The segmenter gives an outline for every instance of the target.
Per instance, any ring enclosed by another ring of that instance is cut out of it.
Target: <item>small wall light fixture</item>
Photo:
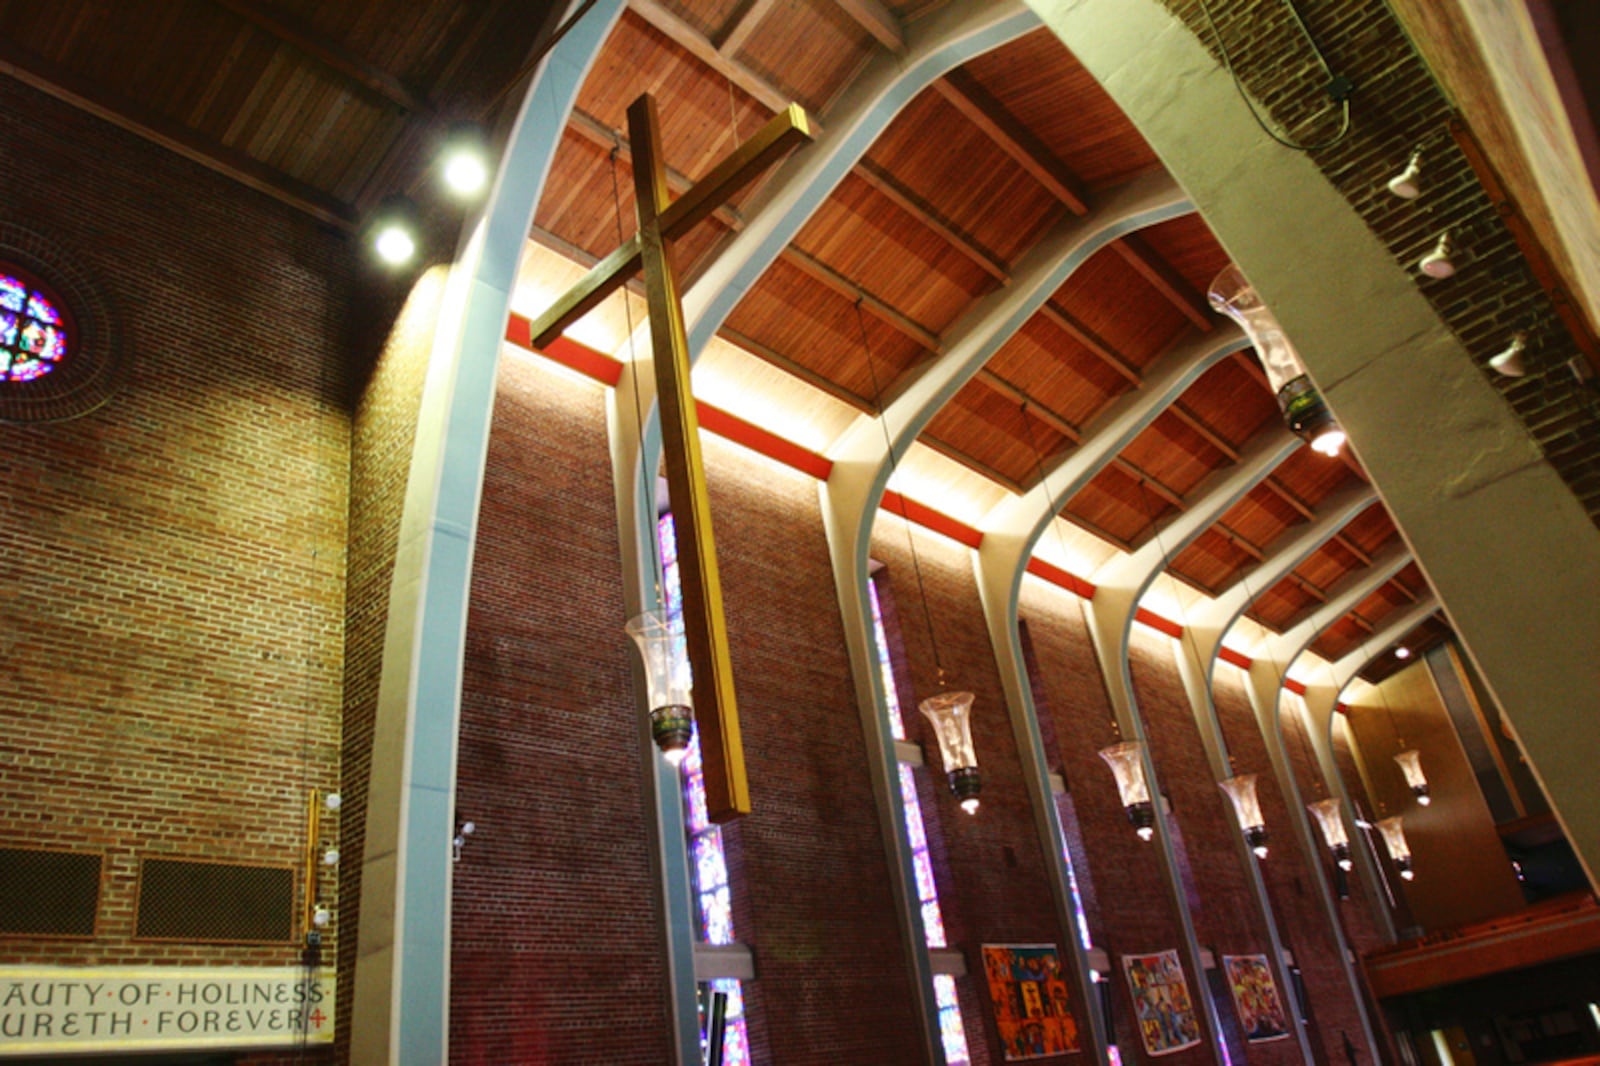
[[[1254,347],[1288,428],[1308,442],[1316,452],[1331,457],[1338,455],[1346,440],[1346,436],[1308,375],[1305,366],[1283,332],[1276,318],[1238,268],[1232,264],[1213,280],[1207,297],[1212,307],[1236,321],[1245,331]]]
[[[452,194],[461,199],[475,198],[487,188],[490,174],[489,146],[483,128],[475,122],[460,122],[453,125],[445,138],[439,160],[444,182]]]
[[[1401,769],[1407,783],[1420,806],[1429,806],[1431,802],[1428,783],[1420,762],[1420,752],[1414,748],[1395,754],[1394,759]]]
[[[331,912],[329,908],[320,903],[315,906],[312,917],[312,924],[319,929],[324,928],[330,924],[331,920]]]
[[[1347,833],[1341,816],[1339,799],[1330,797],[1307,806],[1317,821],[1325,842],[1340,870],[1348,872],[1354,867]]]
[[[971,734],[971,707],[974,700],[974,693],[962,691],[938,694],[922,701],[918,708],[933,726],[951,789],[958,799],[963,810],[972,815],[978,808],[981,782]]]
[[[1455,245],[1451,234],[1448,230],[1441,234],[1434,248],[1419,260],[1418,267],[1423,274],[1436,279],[1444,279],[1452,277],[1456,272],[1456,266],[1452,258],[1455,252]]]
[[[338,848],[329,844],[325,849],[322,856],[322,861],[325,866],[332,867],[337,866],[340,860],[340,852]]]
[[[1231,800],[1244,838],[1258,859],[1264,859],[1268,856],[1267,833],[1257,793],[1257,774],[1245,774],[1234,776],[1219,782],[1219,786]]]
[[[456,833],[452,840],[452,862],[457,863],[461,861],[463,851],[467,838],[475,833],[476,827],[474,821],[466,821],[460,824]]]
[[[417,209],[409,198],[397,193],[385,198],[372,213],[368,228],[371,244],[378,257],[386,264],[397,267],[409,262],[415,254],[418,234]]]
[[[681,765],[693,735],[692,676],[682,633],[669,624],[665,615],[657,612],[647,612],[628,621],[624,629],[634,641],[640,655],[647,681],[650,724],[653,739],[667,761],[675,767]]]
[[[337,792],[330,792],[326,794],[324,802],[328,810],[336,812],[342,807],[342,796]]]
[[[1407,200],[1415,199],[1420,195],[1421,189],[1420,179],[1422,172],[1422,152],[1420,148],[1413,152],[1405,169],[1386,184],[1389,192],[1395,196]]]
[[[1113,772],[1124,809],[1141,840],[1150,841],[1154,834],[1154,810],[1145,776],[1142,758],[1144,745],[1137,741],[1123,741],[1101,750],[1099,754]]]
[[[1513,336],[1511,341],[1505,349],[1490,359],[1489,366],[1499,374],[1509,377],[1522,377],[1528,372],[1523,357],[1527,347],[1527,332],[1518,330]]]
[[[1412,863],[1412,855],[1404,834],[1401,815],[1379,820],[1376,826],[1381,834],[1390,858],[1395,864],[1403,880],[1409,881],[1414,880],[1415,875]]]

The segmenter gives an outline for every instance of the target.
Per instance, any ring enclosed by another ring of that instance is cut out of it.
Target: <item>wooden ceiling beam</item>
[[[1216,322],[1204,297],[1141,237],[1135,233],[1112,243],[1114,250],[1166,300],[1201,330],[1208,333],[1215,328]]]
[[[366,60],[288,20],[263,10],[250,0],[209,0],[213,5],[228,11],[283,43],[317,61],[405,111],[426,117],[433,113],[432,105],[397,78]]]
[[[918,436],[917,442],[924,445],[972,471],[1020,495],[1024,490],[1020,484],[991,466],[940,438],[925,432]]]
[[[775,4],[777,0],[751,0],[739,14],[724,34],[714,43],[718,53],[731,60],[744,45]]]
[[[1063,511],[1058,516],[1127,553],[1132,553],[1136,546],[1133,542],[1117,535],[1088,519],[1069,512]]]
[[[1265,551],[1229,524],[1219,520],[1213,526],[1219,533],[1247,555],[1257,562],[1265,561]]]
[[[1041,421],[1076,445],[1082,439],[1082,430],[1058,413],[1032,399],[1021,389],[987,368],[981,368],[974,378],[1009,401],[1026,408],[1026,412]]]
[[[745,350],[779,369],[788,373],[864,414],[874,415],[878,412],[869,399],[861,396],[746,335],[725,326],[718,330],[718,336],[738,347]]]
[[[273,198],[320,221],[346,232],[353,232],[358,224],[353,206],[245,154],[202,135],[90,79],[18,45],[0,33],[0,72],[58,99]]]
[[[1180,511],[1185,511],[1189,508],[1183,496],[1120,454],[1110,461],[1110,466],[1115,467],[1142,484],[1147,485],[1154,494],[1160,497],[1168,504]],[[1155,519],[1151,516],[1144,515],[1145,521],[1153,523]]]
[[[1240,451],[1214,430],[1195,412],[1180,401],[1175,401],[1167,409],[1177,419],[1201,436],[1209,444],[1224,455],[1230,463],[1236,463],[1240,455]]]
[[[1141,385],[1142,373],[1095,333],[1067,312],[1048,301],[1039,309],[1042,315],[1135,386]]]
[[[1074,213],[1082,217],[1090,211],[1089,197],[1081,181],[1025,126],[1009,113],[999,101],[970,74],[959,67],[933,83],[933,88],[990,139],[999,148]]]
[[[1003,285],[1010,285],[1011,279],[1008,267],[943,218],[933,207],[902,184],[890,173],[868,160],[863,159],[853,170],[858,177],[945,240],[974,263]]]
[[[878,0],[834,0],[838,7],[884,47],[897,54],[903,54],[906,49],[904,31],[898,18]]]
[[[600,120],[575,107],[569,119],[568,128],[577,135],[608,152],[615,148],[620,159],[631,167],[633,158],[630,141],[619,131],[613,130]],[[730,229],[737,230],[742,229],[744,224],[742,217],[736,210],[724,204],[718,207],[713,216]],[[680,194],[693,187],[694,181],[672,168],[668,167],[666,173],[668,187]]]
[[[659,0],[628,0],[629,8],[650,25],[682,47],[700,61],[774,112],[783,111],[789,104],[789,94],[780,91],[770,83],[729,58],[713,43],[692,26],[667,9]]]
[[[863,309],[928,350],[937,353],[943,351],[941,338],[874,296],[870,295],[837,271],[791,245],[782,252],[780,258],[854,303],[859,301]]]

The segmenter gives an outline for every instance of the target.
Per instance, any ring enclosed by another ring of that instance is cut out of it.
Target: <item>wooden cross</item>
[[[543,348],[642,269],[645,277],[654,369],[661,410],[664,459],[678,540],[684,623],[710,820],[726,822],[751,811],[704,472],[699,445],[699,425],[690,382],[690,357],[673,263],[673,243],[796,144],[812,139],[805,112],[795,104],[775,116],[755,137],[741,145],[675,202],[669,199],[655,100],[645,93],[628,108],[639,232],[594,268],[531,325],[532,345]]]

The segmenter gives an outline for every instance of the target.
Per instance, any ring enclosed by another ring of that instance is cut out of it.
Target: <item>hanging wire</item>
[[[865,353],[869,376],[873,391],[873,401],[883,433],[890,467],[890,481],[897,471],[897,459],[888,425],[887,412],[883,406],[880,384],[876,373],[873,355],[864,319],[863,306],[864,297],[858,296],[854,304],[855,314]],[[899,514],[905,523],[906,535],[919,595],[932,650],[940,689],[946,688],[946,678],[940,654],[936,632],[932,620],[919,559],[904,496],[897,493],[900,503]]]
[[[635,332],[631,309],[631,296],[625,284],[621,289],[627,331],[628,369],[635,419],[635,440],[643,447],[643,420],[638,377],[638,365],[635,348]],[[615,229],[619,247],[626,239],[623,232],[619,174],[620,140],[615,140],[609,155],[611,180],[613,188]],[[659,549],[651,554],[652,564],[652,577],[657,605],[664,602],[664,594],[662,566]],[[654,473],[641,470],[640,477],[647,477]]]
[[[1335,146],[1347,137],[1352,127],[1350,99],[1355,87],[1348,79],[1334,73],[1324,53],[1293,0],[1284,1],[1299,31],[1310,45],[1317,60],[1329,80],[1326,88],[1330,98],[1341,105],[1342,115],[1339,131],[1329,140],[1308,144],[1301,144],[1281,136],[1268,125],[1241,82],[1229,50],[1216,24],[1209,0],[1199,1],[1225,66],[1240,97],[1258,126],[1273,140],[1284,147],[1303,152],[1317,151]]]

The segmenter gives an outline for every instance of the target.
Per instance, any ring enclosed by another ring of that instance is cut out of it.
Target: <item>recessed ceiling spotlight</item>
[[[416,250],[418,229],[416,207],[409,198],[397,194],[385,198],[374,211],[369,222],[369,236],[373,249],[382,261],[391,266],[400,266],[410,261]]]
[[[1394,656],[1398,659],[1405,660],[1410,658],[1412,654],[1411,650],[1407,646],[1401,645],[1394,649]]]
[[[440,156],[440,163],[445,183],[452,193],[463,199],[476,197],[487,187],[490,174],[490,161],[487,139],[478,123],[462,122],[454,125],[446,137]]]

